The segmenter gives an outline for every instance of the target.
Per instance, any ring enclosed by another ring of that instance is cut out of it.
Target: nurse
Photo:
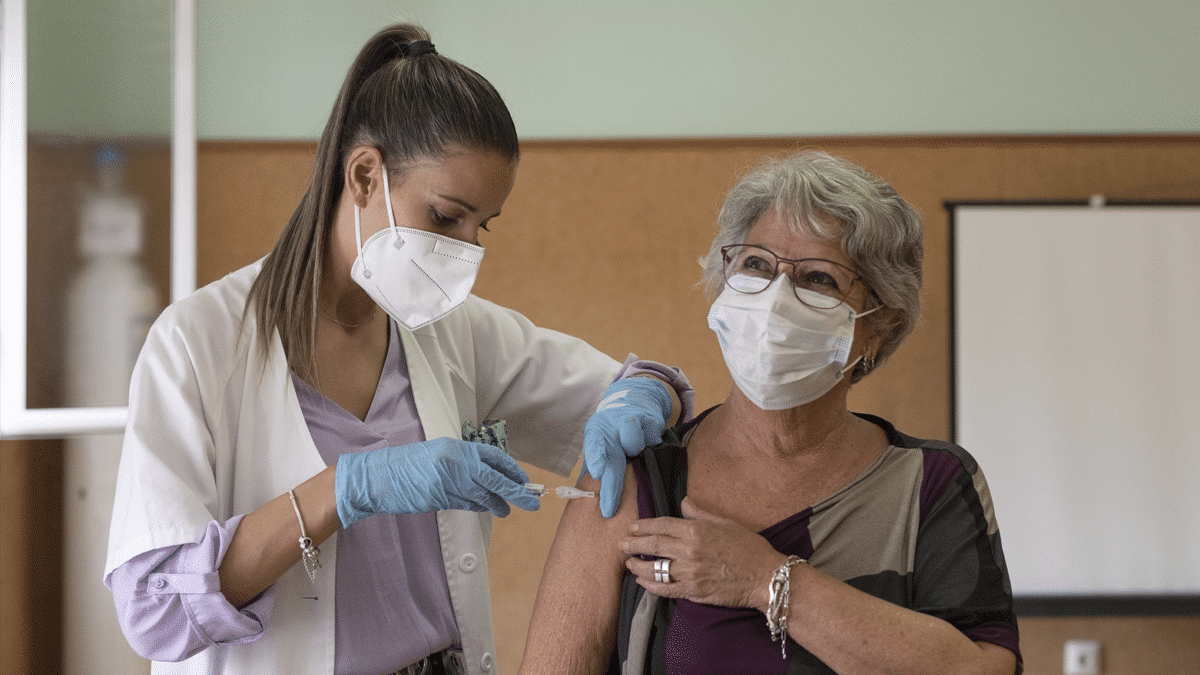
[[[351,67],[320,140],[311,184],[269,255],[169,307],[154,325],[135,368],[105,575],[126,637],[159,673],[287,673],[291,674],[492,673],[496,668],[488,585],[487,550],[492,517],[539,505],[521,485],[529,479],[512,457],[565,475],[583,446],[587,471],[602,480],[601,508],[611,516],[620,498],[626,456],[659,441],[665,425],[690,413],[690,389],[679,371],[632,357],[620,364],[577,339],[534,326],[521,315],[469,294],[484,252],[477,237],[500,212],[513,184],[519,151],[514,124],[497,91],[478,74],[438,54],[424,29],[404,23],[371,37]],[[505,420],[511,457],[493,445],[463,440],[463,431],[490,419]]]

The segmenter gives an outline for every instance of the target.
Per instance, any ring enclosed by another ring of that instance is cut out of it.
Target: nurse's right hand
[[[487,510],[502,518],[510,513],[509,502],[525,510],[537,510],[541,503],[523,487],[530,479],[516,461],[495,446],[449,438],[438,438],[406,445],[341,455],[337,463],[335,485],[337,508],[343,527],[374,513],[411,514],[453,509],[475,511]]]

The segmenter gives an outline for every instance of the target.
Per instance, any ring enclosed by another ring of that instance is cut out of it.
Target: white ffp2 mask
[[[352,267],[351,276],[386,313],[410,330],[415,330],[443,318],[465,302],[470,293],[484,255],[484,248],[425,231],[396,226],[392,210],[386,168],[383,176],[384,196],[389,226],[373,235],[364,243],[361,239],[360,208],[354,205],[356,239],[358,255]]]
[[[717,335],[723,355],[734,382],[750,401],[764,410],[780,410],[795,407],[815,400],[833,388],[854,364],[847,364],[853,340],[856,319],[878,309],[858,314],[845,302],[834,309],[816,309],[798,300],[785,275],[779,275],[764,291],[752,295],[725,287],[710,309],[707,323]],[[805,289],[796,289],[796,293],[816,293]]]

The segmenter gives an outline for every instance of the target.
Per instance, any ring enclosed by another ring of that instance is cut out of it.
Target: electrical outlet
[[[1063,669],[1064,675],[1101,675],[1101,643],[1096,640],[1067,640],[1064,645],[1064,665]]]

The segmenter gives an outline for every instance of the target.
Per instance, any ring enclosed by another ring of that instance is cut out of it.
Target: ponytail
[[[248,304],[259,326],[258,349],[265,355],[275,333],[279,335],[290,367],[303,379],[314,384],[317,370],[315,345],[320,284],[329,236],[344,185],[344,160],[352,149],[366,144],[380,149],[387,171],[400,175],[419,159],[443,157],[451,146],[496,153],[515,161],[520,153],[514,123],[499,93],[478,73],[438,54],[426,30],[414,24],[396,24],[377,33],[364,45],[349,69],[319,141],[310,184],[263,265],[249,292]]]

